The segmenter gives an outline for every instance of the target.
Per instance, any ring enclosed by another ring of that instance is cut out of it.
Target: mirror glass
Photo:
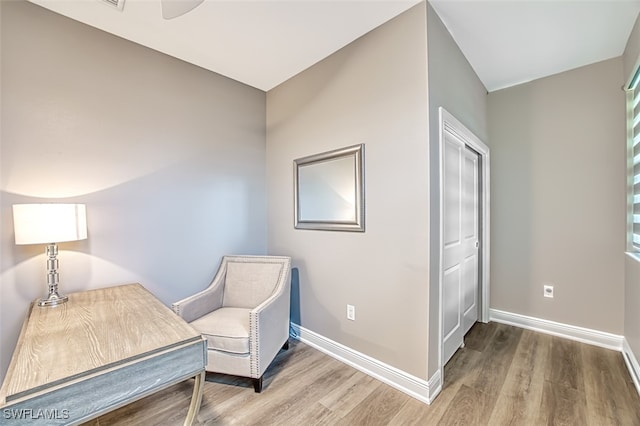
[[[363,204],[364,184],[362,163],[363,159],[363,144],[315,155],[295,160],[295,228],[302,229],[334,230],[353,231],[364,231],[364,213]]]

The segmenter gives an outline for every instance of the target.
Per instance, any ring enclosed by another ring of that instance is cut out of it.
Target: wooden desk
[[[55,307],[38,307],[33,303],[24,324],[3,384],[0,390],[0,424],[9,425],[40,424],[44,425],[77,424],[91,419],[191,377],[196,379],[191,403],[185,424],[191,424],[195,418],[200,406],[206,361],[206,341],[192,328],[139,284],[126,285],[69,294],[69,302]]]

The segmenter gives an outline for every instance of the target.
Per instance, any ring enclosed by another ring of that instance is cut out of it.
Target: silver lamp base
[[[58,291],[59,277],[57,272],[58,266],[58,258],[57,260],[58,249],[56,243],[52,243],[47,246],[45,252],[48,258],[47,261],[47,267],[48,271],[47,278],[48,288],[49,292],[47,297],[43,298],[38,301],[38,306],[43,307],[48,307],[62,304],[68,301],[68,296],[59,294]]]
[[[62,304],[68,301],[68,296],[64,295],[60,295],[56,292],[54,293],[50,293],[47,298],[43,298],[38,301],[38,306],[45,307],[50,306],[54,306]]]

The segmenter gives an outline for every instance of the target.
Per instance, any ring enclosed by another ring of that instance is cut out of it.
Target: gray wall
[[[428,64],[430,128],[430,137],[433,145],[437,148],[439,135],[439,125],[438,108],[443,107],[461,122],[484,143],[488,145],[487,100],[487,93],[486,89],[431,5],[428,4],[427,18]]]
[[[625,152],[624,95],[622,91],[622,58],[616,58],[488,94],[488,112],[492,159],[491,197],[492,201],[491,307],[506,311],[617,334],[623,334],[624,278],[625,221]],[[544,283],[553,283],[556,292],[553,299],[543,298]]]
[[[294,277],[292,315],[295,322],[312,331],[421,378],[427,378],[429,222],[427,70],[426,51],[426,4],[422,3],[267,93],[267,140],[268,232],[269,252],[293,255]],[[293,159],[359,143],[365,143],[366,201],[366,233],[295,230],[293,214]],[[356,306],[356,321],[346,320],[346,303]]]
[[[439,248],[438,234],[440,225],[439,138],[439,107],[443,107],[461,122],[487,145],[487,91],[464,56],[433,8],[428,4],[427,38],[428,42],[429,121],[431,184],[431,234],[431,265],[435,265],[431,270],[429,334],[429,375],[433,374],[438,366],[439,314],[438,310],[439,296],[438,280]]]
[[[629,38],[623,54],[624,73],[625,83],[629,82],[633,72],[640,63],[640,15],[636,20],[635,24]]]
[[[637,256],[633,258],[629,257],[625,258],[625,285],[624,334],[636,357],[640,357],[640,260]],[[640,64],[640,15],[636,21],[634,28],[630,37],[623,55],[624,69],[624,74],[623,76],[625,83],[629,81],[638,64]]]
[[[44,246],[18,246],[14,245],[11,204],[25,202],[62,200],[87,203],[88,240],[60,245],[61,290],[69,292],[139,281],[166,304],[206,287],[215,272],[222,254],[235,252],[263,254],[266,250],[265,126],[265,93],[78,23],[23,1],[0,3],[2,56],[1,81],[1,222],[0,375],[4,375],[30,301],[45,294],[45,269]]]

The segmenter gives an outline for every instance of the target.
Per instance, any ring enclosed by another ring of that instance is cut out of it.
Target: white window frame
[[[627,245],[627,250],[632,253],[640,254],[640,217],[640,170],[634,174],[635,165],[640,164],[640,152],[634,156],[634,151],[640,151],[640,119],[640,64],[635,70],[635,72],[625,88],[627,93],[627,141],[628,154],[627,159],[628,177],[627,181],[628,187],[628,206]],[[636,229],[634,232],[634,224],[636,224]]]

